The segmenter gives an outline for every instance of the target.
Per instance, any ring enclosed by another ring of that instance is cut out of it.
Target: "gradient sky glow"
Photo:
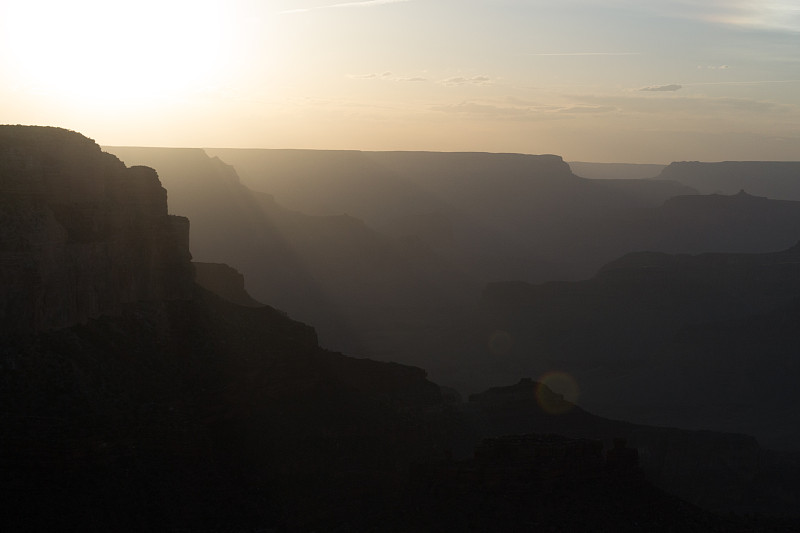
[[[0,5],[0,123],[55,125],[77,130],[106,145],[473,151],[555,153],[568,160],[665,163],[675,160],[800,160],[800,0],[139,0],[135,2],[99,0],[4,0]]]

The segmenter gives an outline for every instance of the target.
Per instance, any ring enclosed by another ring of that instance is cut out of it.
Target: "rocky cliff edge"
[[[114,156],[103,152],[95,142],[78,133],[58,128],[2,125],[0,129],[0,290],[0,334],[27,333],[71,326],[102,314],[115,314],[124,303],[147,300],[182,299],[191,297],[193,275],[189,245],[189,219],[168,215],[166,190],[162,187],[155,171],[146,167],[127,167]]]

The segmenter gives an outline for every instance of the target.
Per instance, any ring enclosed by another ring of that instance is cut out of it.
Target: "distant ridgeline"
[[[694,188],[703,194],[717,193],[722,194],[733,194],[741,190],[751,194],[775,199],[800,200],[800,162],[756,161],[731,161],[711,163],[696,162],[675,162],[666,167],[657,177],[657,179],[674,180]]]
[[[653,164],[606,163],[577,162],[569,161],[570,167],[575,174],[586,178],[595,179],[646,179],[656,177],[667,165]]]
[[[755,253],[786,249],[800,240],[800,202],[766,198],[747,186],[747,194],[698,194],[697,189],[672,179],[586,179],[556,155],[469,153],[107,147],[126,163],[153,166],[169,191],[171,208],[192,220],[191,250],[196,261],[229,264],[244,275],[247,291],[258,301],[266,302],[315,327],[323,345],[347,352],[425,367],[437,382],[471,392],[521,377],[530,373],[489,374],[481,363],[499,361],[486,350],[488,338],[476,338],[476,304],[486,283],[505,281],[587,280],[606,264],[628,253],[645,250],[676,254],[714,252]]]

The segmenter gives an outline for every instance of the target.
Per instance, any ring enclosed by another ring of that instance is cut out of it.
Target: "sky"
[[[800,0],[135,0],[0,0],[0,123],[52,125],[79,131],[103,145],[515,152],[559,154],[569,161],[660,163],[685,160],[800,160]]]

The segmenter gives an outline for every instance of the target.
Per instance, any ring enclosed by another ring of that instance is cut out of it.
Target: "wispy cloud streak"
[[[800,79],[791,79],[789,80],[763,80],[741,81],[730,81],[708,82],[691,82],[683,85],[689,86],[710,85],[752,85],[771,84],[794,83],[800,83]]]
[[[460,77],[452,77],[441,81],[442,84],[451,86],[472,84],[479,85],[486,85],[491,83],[493,81],[488,76],[484,76],[475,76],[470,78]]]
[[[632,9],[667,17],[703,21],[724,25],[770,29],[785,30],[796,32],[800,31],[800,11],[795,0],[649,0],[645,2],[638,0],[560,0],[580,5],[599,6],[606,8],[615,8]]]
[[[301,13],[326,9],[347,8],[357,8],[372,7],[382,5],[408,2],[412,0],[363,0],[365,1],[347,2],[334,4],[330,5],[286,10],[279,12],[282,14],[297,13]]]
[[[395,77],[392,72],[387,71],[380,74],[376,73],[358,74],[349,74],[347,77],[351,79],[362,80],[377,80],[399,82],[427,82],[429,79],[418,76]]]
[[[672,92],[680,90],[682,87],[682,85],[676,84],[671,84],[667,85],[649,86],[638,89],[639,91],[652,92]]]

